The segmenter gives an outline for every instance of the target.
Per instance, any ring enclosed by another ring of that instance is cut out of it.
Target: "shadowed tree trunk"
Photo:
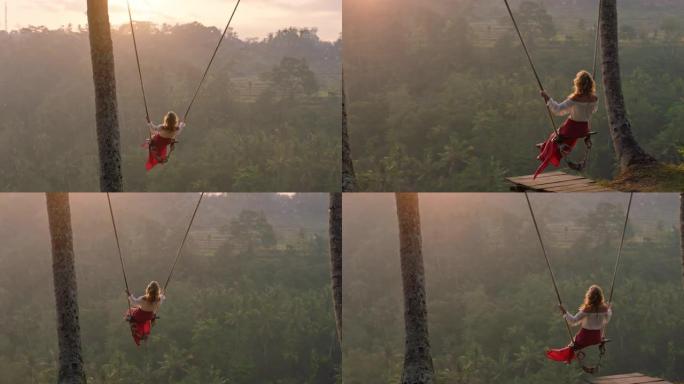
[[[87,0],[87,9],[93,76],[95,95],[97,134],[100,163],[100,188],[102,192],[119,192],[123,189],[121,169],[120,142],[117,109],[116,84],[112,43],[107,0]]]
[[[79,316],[75,270],[69,199],[68,193],[46,193],[48,216],[52,250],[54,291],[56,302],[59,355],[59,363],[58,384],[81,384],[86,383],[86,379],[81,351]]]
[[[432,384],[434,380],[434,371],[430,348],[428,327],[424,269],[423,265],[421,232],[418,197],[417,193],[396,193],[396,199],[397,213],[399,225],[400,252],[404,299],[405,343],[405,353],[402,377],[402,384]]]
[[[342,70],[342,86],[341,84],[342,92],[342,192],[353,192],[357,190],[356,178],[351,153],[348,130],[348,118],[346,106],[346,94],[344,78],[344,70]]]
[[[329,216],[329,231],[331,262],[331,274],[333,299],[338,338],[341,345],[342,333],[342,193],[330,193]]]
[[[684,286],[684,193],[680,193],[680,254],[682,262],[682,283]]]
[[[626,112],[624,97],[622,91],[619,60],[617,0],[600,0],[600,38],[602,54],[602,73],[606,103],[608,114],[611,138],[620,166],[621,173],[633,167],[654,165],[658,162],[643,150],[632,134],[631,125]]]

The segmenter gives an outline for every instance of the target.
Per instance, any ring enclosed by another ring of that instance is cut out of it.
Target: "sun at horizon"
[[[233,30],[242,38],[264,38],[269,34],[288,27],[309,28],[317,28],[321,40],[332,41],[339,39],[342,27],[341,0],[295,0],[287,2],[276,0],[256,0],[241,2],[232,25]],[[236,0],[227,1],[219,0],[203,0],[200,7],[197,2],[191,3],[179,0],[131,0],[131,9],[134,20],[158,23],[179,24],[197,22],[207,25],[223,28],[236,4]],[[75,25],[87,25],[86,2],[72,0],[40,1],[27,2],[18,0],[7,0],[9,23],[9,29],[14,30],[29,26],[44,26],[53,29],[70,24]],[[110,23],[114,26],[122,25],[128,23],[128,16],[126,0],[109,0]]]

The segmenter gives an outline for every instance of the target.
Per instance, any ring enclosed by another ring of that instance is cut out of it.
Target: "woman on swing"
[[[540,152],[537,158],[541,162],[534,175],[535,179],[550,163],[558,167],[562,158],[570,153],[576,145],[578,139],[583,138],[588,148],[592,145],[590,136],[589,125],[592,114],[598,110],[598,98],[596,94],[596,84],[590,73],[583,70],[578,73],[574,80],[574,92],[563,102],[559,103],[552,99],[545,91],[541,90],[541,95],[545,100],[550,111],[557,116],[570,115],[565,123],[559,128],[558,135],[554,131],[545,142],[537,144]]]
[[[584,303],[580,306],[579,312],[575,315],[570,314],[561,304],[559,307],[566,321],[572,326],[581,325],[581,329],[576,335],[572,343],[566,347],[561,349],[548,350],[546,354],[549,359],[570,364],[577,356],[577,352],[585,348],[595,345],[599,345],[603,343],[603,330],[610,320],[612,315],[611,304],[605,302],[602,289],[597,285],[592,285],[585,294]]]
[[[156,318],[156,314],[165,298],[158,281],[151,281],[147,287],[144,296],[136,297],[127,291],[131,307],[127,312],[126,319],[130,324],[132,334],[135,344],[140,346],[141,342],[147,339],[151,332],[151,328]]]
[[[165,116],[162,124],[158,125],[148,121],[148,125],[151,137],[147,144],[149,151],[148,160],[145,167],[148,171],[158,164],[163,164],[167,162],[170,154],[173,150],[176,142],[176,138],[181,132],[185,126],[185,123],[179,121],[178,115],[174,112],[170,111]]]

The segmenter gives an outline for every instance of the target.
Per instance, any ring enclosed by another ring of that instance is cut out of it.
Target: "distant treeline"
[[[506,190],[504,177],[530,174],[537,166],[535,145],[552,131],[535,81],[502,2],[494,1],[432,2],[428,5],[409,2],[377,2],[374,7],[364,7],[360,0],[345,3],[346,24],[355,27],[343,29],[346,48],[344,56],[348,90],[349,126],[352,152],[362,188],[367,190],[474,191]],[[646,9],[646,2],[619,1],[623,86],[628,112],[636,139],[652,154],[665,163],[681,163],[684,143],[684,104],[681,99],[684,89],[684,28],[674,12],[682,4],[674,2],[649,2],[660,6]],[[570,93],[574,75],[581,69],[592,70],[597,9],[585,1],[574,1],[582,12],[568,13],[562,11],[575,8],[568,2],[511,1],[545,87],[555,99],[562,99]],[[593,120],[592,128],[600,133],[595,139],[588,174],[596,178],[611,178],[616,171],[614,153],[609,134],[599,74],[600,110]],[[581,143],[574,157],[577,161],[585,150]]]
[[[122,276],[104,196],[71,194],[83,354],[89,383],[124,384],[143,381],[195,384],[301,383],[314,384],[336,382],[340,364],[330,289],[327,232],[327,198],[326,194],[298,196],[291,199],[274,195],[206,196],[199,211],[183,255],[178,264],[148,344],[136,349],[123,316],[126,306]],[[49,238],[43,196],[35,194],[5,195],[0,200],[0,238],[5,246],[0,252],[0,303],[4,309],[0,317],[3,327],[0,337],[0,383],[55,383],[57,371],[57,338]],[[112,197],[131,289],[136,294],[141,294],[151,278],[164,282],[197,196],[144,194]]]
[[[169,164],[146,175],[144,165],[147,152],[140,147],[146,137],[145,116],[129,27],[123,26],[113,31],[125,189],[129,190],[184,191],[189,189],[230,191],[275,190],[318,191],[339,189],[340,170],[339,85],[341,42],[320,41],[315,29],[287,28],[260,40],[240,40],[233,32],[225,41],[189,118],[188,125]],[[3,64],[0,74],[0,154],[0,176],[3,190],[39,191],[52,190],[96,190],[98,185],[97,147],[95,134],[94,103],[88,35],[84,28],[68,26],[58,30],[32,27],[0,36],[0,60]],[[216,28],[199,24],[167,25],[135,23],[151,116],[158,123],[169,109],[183,115],[221,32]]]
[[[431,346],[438,382],[460,384],[575,384],[580,382],[581,368],[546,360],[545,348],[567,346],[568,336],[557,306],[555,294],[523,196],[512,194],[493,199],[489,196],[421,194],[421,216],[428,316]],[[606,331],[611,341],[600,373],[604,375],[641,372],[676,382],[684,381],[684,295],[679,254],[679,229],[677,223],[677,196],[637,195],[635,199],[613,298],[615,314]],[[345,199],[345,274],[343,370],[344,384],[397,383],[402,371],[404,344],[403,302],[396,217],[392,195],[368,194]],[[575,197],[569,200],[553,196],[532,198],[564,305],[571,311],[576,311],[589,284],[600,284],[608,295],[627,203],[621,198]],[[587,349],[587,365],[597,363],[597,348]]]

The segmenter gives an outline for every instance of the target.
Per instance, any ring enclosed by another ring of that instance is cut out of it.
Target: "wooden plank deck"
[[[594,378],[587,379],[586,383],[593,384],[673,384],[663,379],[651,377],[638,373],[631,373],[627,374],[616,375]]]
[[[511,190],[519,192],[531,191],[542,192],[613,192],[614,190],[597,184],[596,182],[578,175],[573,175],[558,171],[540,174],[535,180],[532,175],[505,178],[508,182],[512,183]]]

